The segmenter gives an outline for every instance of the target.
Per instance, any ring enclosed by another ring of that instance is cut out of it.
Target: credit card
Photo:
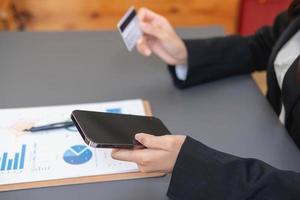
[[[131,51],[135,46],[138,40],[141,38],[143,33],[142,32],[139,25],[139,20],[137,16],[136,10],[133,8],[135,7],[131,7],[125,14],[121,19],[117,25],[118,28],[125,43],[128,50]]]

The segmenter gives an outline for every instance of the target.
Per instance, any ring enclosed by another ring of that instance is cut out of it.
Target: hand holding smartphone
[[[136,133],[146,133],[158,136],[166,135],[171,133],[162,122],[162,121],[154,117],[142,116],[119,114],[99,112],[84,111],[76,110],[71,113],[71,118],[85,142],[90,146],[100,148],[125,148],[129,149],[136,148],[140,148],[142,145],[134,139]]]

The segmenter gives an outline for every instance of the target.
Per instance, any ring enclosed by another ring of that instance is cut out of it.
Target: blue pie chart
[[[63,156],[63,160],[67,163],[73,165],[78,165],[83,164],[89,161],[92,157],[92,153],[90,149],[87,146],[83,145],[76,145],[72,146],[67,150],[65,152]]]

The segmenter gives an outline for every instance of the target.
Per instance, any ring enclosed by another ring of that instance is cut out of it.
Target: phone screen
[[[130,115],[86,111],[76,110],[72,112],[71,117],[73,121],[84,140],[87,144],[93,147],[112,148],[133,148],[141,144],[136,142],[134,138],[135,134],[140,133],[145,133],[158,136],[169,134],[171,134],[164,124],[157,118],[153,117]]]

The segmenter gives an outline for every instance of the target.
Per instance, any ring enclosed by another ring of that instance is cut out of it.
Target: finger
[[[163,169],[159,168],[159,166],[155,165],[151,166],[153,165],[150,166],[146,165],[142,165],[138,164],[139,171],[145,173],[158,172],[165,173],[167,172]]]
[[[160,19],[161,17],[160,15],[146,8],[141,8],[139,9],[137,14],[140,21],[145,22],[151,22],[156,19]]]
[[[140,8],[137,13],[138,19],[141,21],[147,21],[147,15],[148,9],[146,8]]]
[[[168,165],[169,161],[168,160],[171,156],[169,152],[164,150],[160,150],[146,149],[144,153],[140,163],[137,163],[139,167],[140,171],[145,172],[169,172],[170,170]]]
[[[165,149],[166,146],[170,146],[168,144],[169,140],[168,140],[167,136],[156,136],[148,134],[142,133],[140,133],[135,135],[135,139],[141,143],[143,145],[148,148],[157,149]]]
[[[145,165],[149,164],[150,161],[153,156],[155,157],[156,154],[155,153],[156,150],[148,149],[128,150],[123,149],[116,152],[112,153],[112,158],[118,160],[132,162],[134,162],[141,165]]]
[[[112,149],[112,153],[115,153],[119,151],[121,149]]]
[[[140,172],[145,173],[146,173],[157,172],[151,168],[153,167],[150,167],[138,164],[138,168]]]
[[[153,53],[152,52],[150,48],[147,43],[146,37],[144,36],[138,40],[136,47],[139,53],[140,53],[145,56],[149,56]]]
[[[138,156],[137,155],[137,151],[139,150],[129,150],[121,149],[118,151],[114,152],[113,151],[111,155],[113,159],[124,161],[135,162],[137,162],[135,163],[139,162]]]
[[[151,48],[152,52],[153,52],[158,56],[165,62],[170,65],[175,65],[179,62],[176,59],[167,52],[160,42],[152,42],[151,40],[149,41],[148,42],[148,46]]]
[[[153,24],[142,22],[141,21],[140,26],[141,30],[146,34],[147,34],[151,36],[153,36],[161,40],[164,40],[162,39],[166,38],[166,34],[167,35],[165,30],[163,30],[163,28],[161,26]]]

